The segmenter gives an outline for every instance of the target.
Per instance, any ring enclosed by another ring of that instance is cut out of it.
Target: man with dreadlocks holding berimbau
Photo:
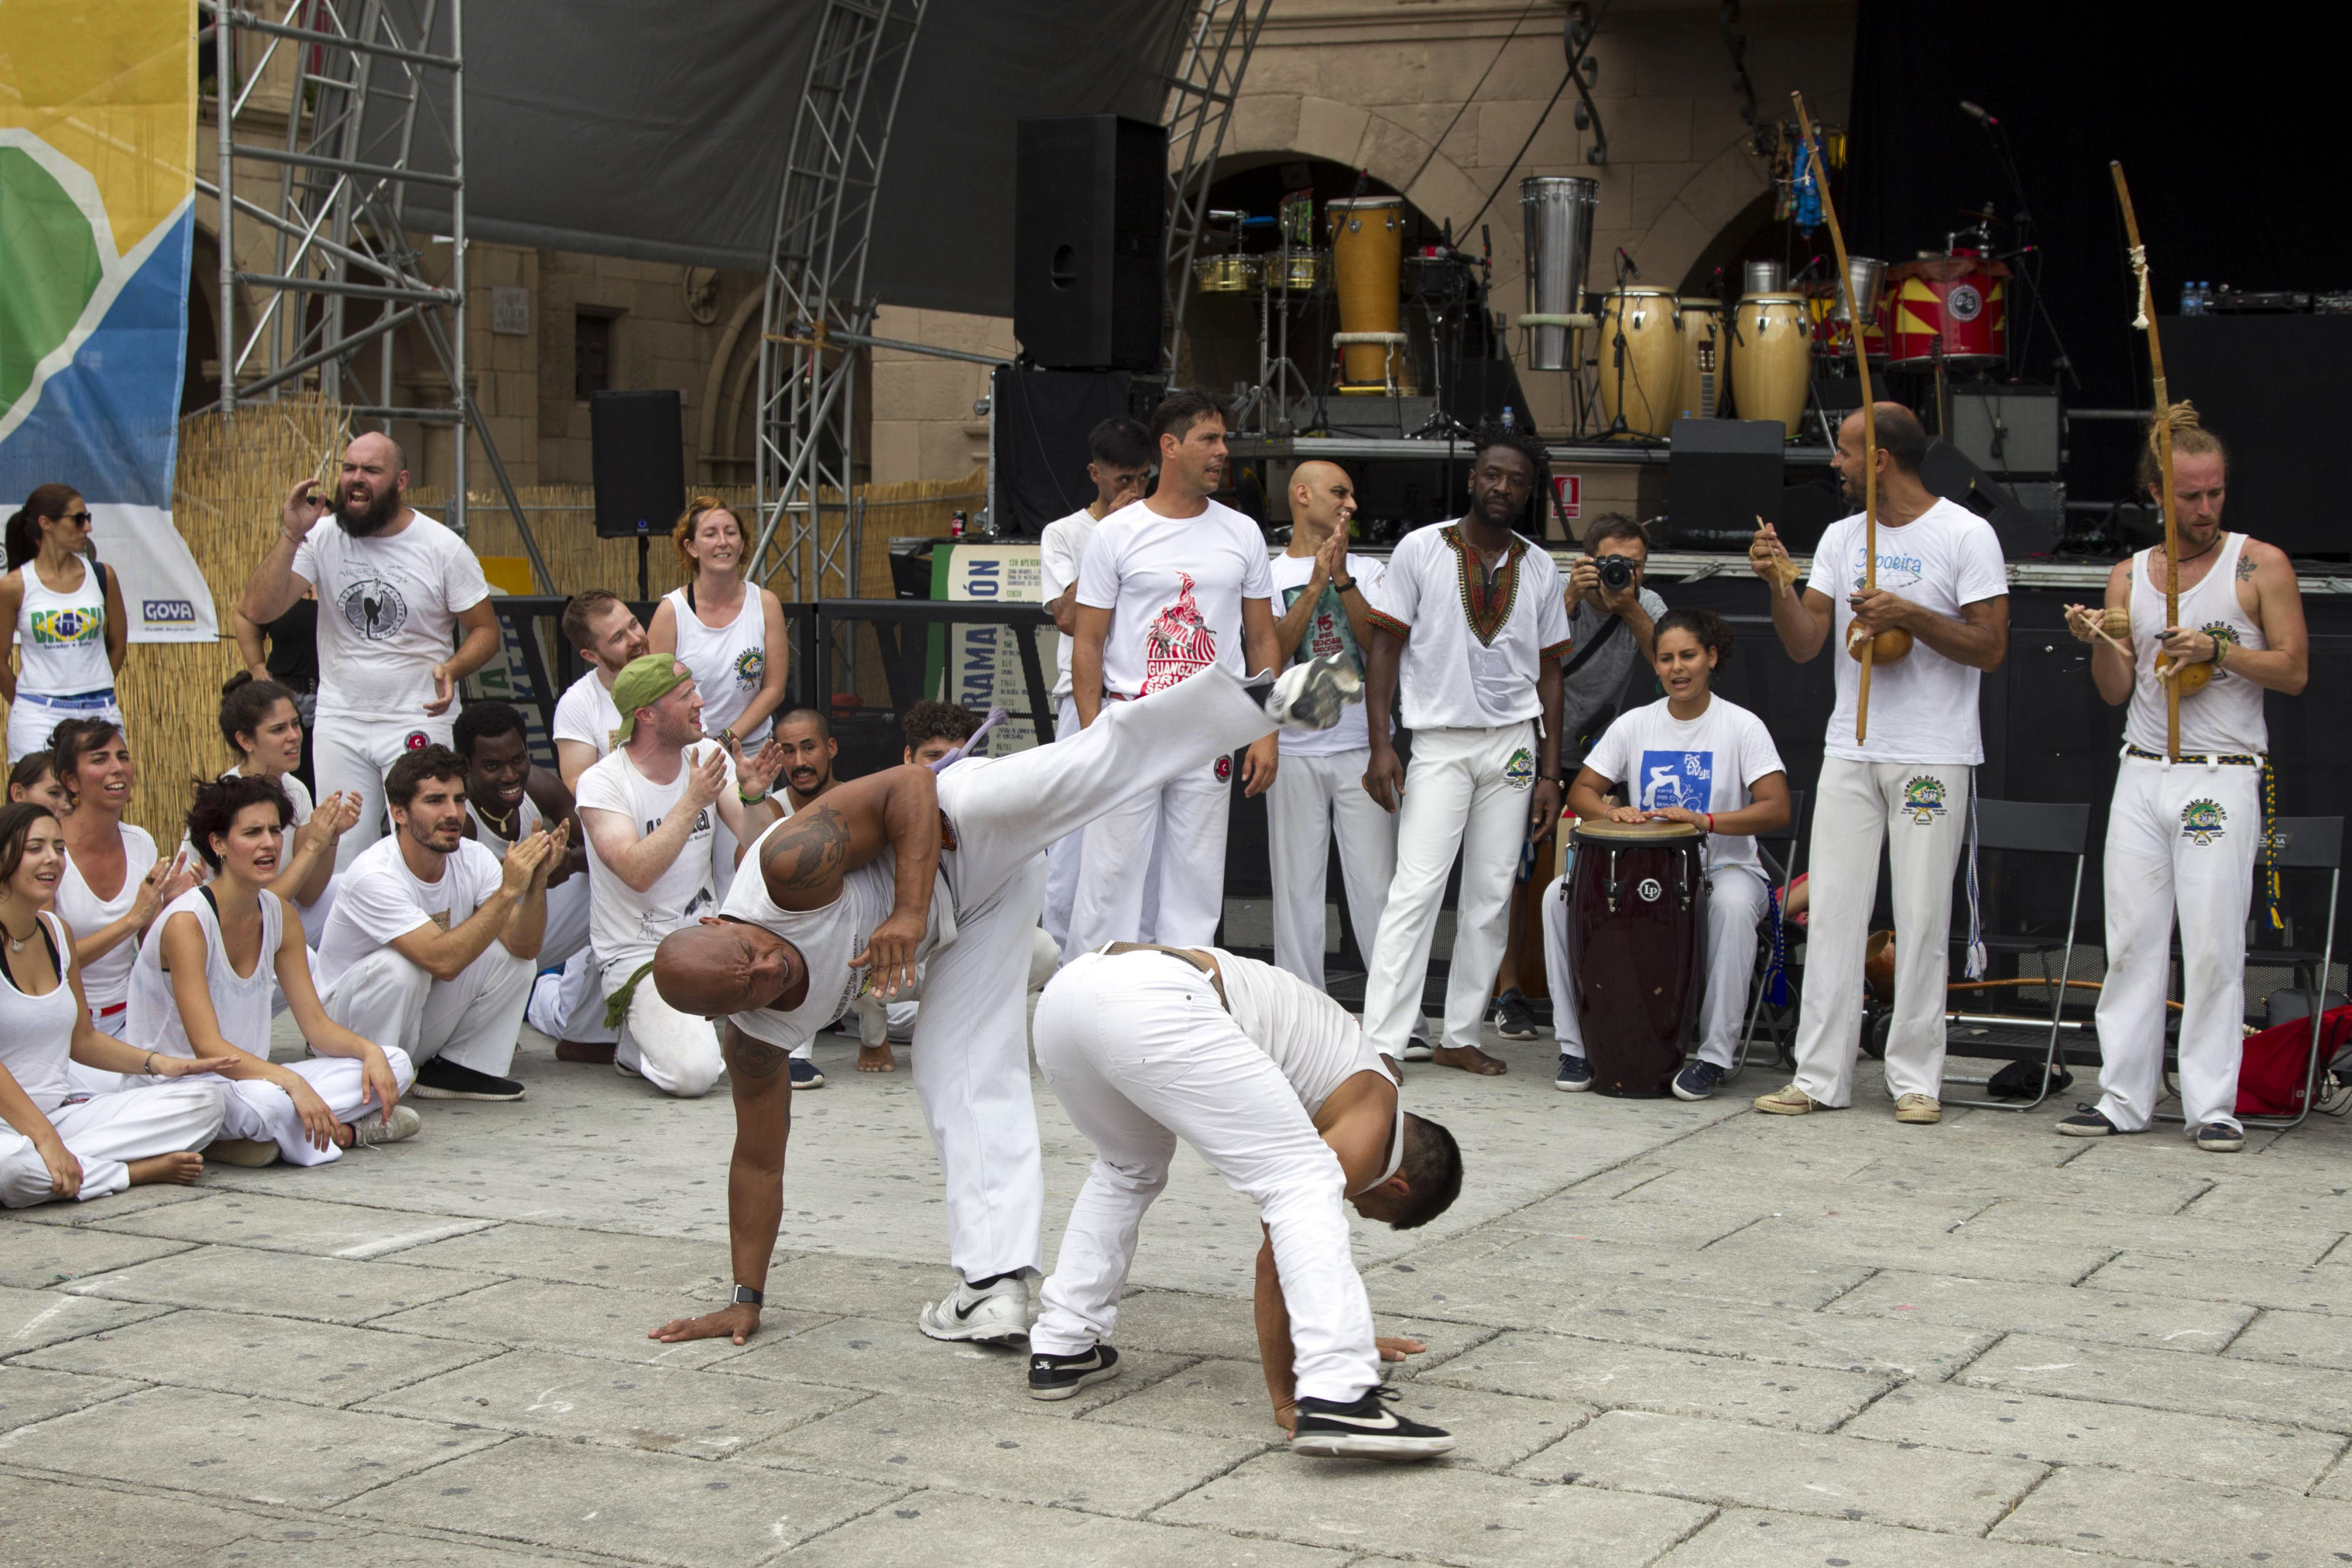
[[[2243,1147],[2237,1107],[2247,910],[2265,821],[2262,787],[2266,761],[2265,691],[2298,695],[2307,681],[2307,636],[2295,571],[2281,549],[2221,528],[2227,455],[2186,402],[2169,404],[2178,554],[2179,623],[2168,623],[2163,548],[2145,549],[2112,569],[2101,612],[2069,605],[2069,627],[2091,646],[2092,676],[2106,703],[2127,706],[2125,740],[2104,849],[2106,971],[2097,1009],[2102,1098],[2058,1123],[2060,1133],[2083,1137],[2146,1131],[2162,1090],[2171,929],[2178,906],[2185,993],[2178,1054],[2186,1125],[2200,1149],[2224,1154]],[[2168,700],[2158,656],[2181,666],[2178,761],[2168,760]],[[2139,473],[2142,485],[2162,505],[2154,428]]]
[[[1501,1074],[1505,1064],[1480,1049],[1480,1030],[1504,947],[1509,895],[1524,842],[1552,831],[1560,814],[1560,659],[1570,641],[1559,570],[1541,544],[1513,530],[1540,492],[1546,453],[1531,434],[1486,425],[1475,435],[1468,511],[1458,520],[1420,528],[1397,545],[1371,612],[1366,701],[1371,714],[1383,715],[1402,683],[1402,723],[1413,734],[1409,772],[1381,724],[1372,724],[1365,789],[1400,819],[1396,866],[1368,976],[1363,1026],[1379,1052],[1403,1061],[1412,1026],[1420,1017],[1424,976],[1444,886],[1458,851],[1463,867],[1443,1039],[1433,1060],[1480,1074]]]

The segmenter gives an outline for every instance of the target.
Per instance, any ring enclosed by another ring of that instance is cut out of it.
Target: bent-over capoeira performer
[[[2126,653],[2096,630],[2103,618],[2081,606],[2067,607],[2074,634],[2093,644],[2092,674],[2105,702],[2127,706],[2125,739],[2104,850],[2106,971],[2096,1010],[2102,1061],[2101,1098],[2056,1124],[2063,1134],[2088,1137],[2146,1131],[2161,1092],[2170,933],[2178,907],[2185,995],[2178,1052],[2185,1124],[2200,1150],[2228,1154],[2244,1145],[2237,1107],[2248,904],[2263,830],[2262,783],[2267,755],[2265,691],[2299,695],[2308,679],[2307,636],[2295,570],[2280,549],[2221,529],[2227,455],[2188,402],[2171,403],[2180,623],[2168,626],[2160,546],[2114,567],[2105,590],[2105,610],[2127,613]],[[2180,696],[2179,760],[2168,761],[2168,697],[2154,667],[2158,653],[2211,671],[2207,684]],[[2140,465],[2143,486],[2158,488],[2153,430]]]
[[[1327,727],[1361,684],[1335,662],[1306,664],[1247,686],[1215,666],[1151,696],[1109,706],[1078,737],[1002,758],[962,758],[939,771],[908,765],[845,783],[763,832],[750,851],[761,874],[740,876],[717,919],[668,935],[657,949],[653,977],[664,998],[682,1011],[729,1018],[723,1038],[738,1124],[728,1191],[735,1292],[728,1308],[652,1330],[666,1343],[727,1334],[740,1343],[755,1332],[782,1211],[782,1175],[791,1107],[784,1057],[870,990],[887,998],[921,976],[928,1000],[915,1025],[913,1079],[940,1160],[956,1289],[923,1311],[919,1326],[930,1338],[1007,1343],[1027,1335],[1029,1281],[1039,1266],[1043,1176],[1027,1062],[1025,982],[1042,903],[1045,849],[1120,803],[1293,722]]]
[[[1232,1187],[1259,1205],[1264,1236],[1257,1264],[1255,1312],[1264,1371],[1277,1423],[1289,1431],[1295,1453],[1416,1459],[1452,1450],[1450,1434],[1399,1416],[1384,1406],[1370,1305],[1352,1261],[1343,1201],[1366,1218],[1412,1229],[1442,1215],[1460,1191],[1460,1152],[1444,1127],[1401,1110],[1396,1074],[1348,1011],[1287,971],[1223,951],[1116,943],[1076,957],[1047,987],[1036,1014],[1036,1056],[1048,1082],[1097,1155],[1074,1207],[1031,1339],[1030,1396],[1057,1401],[1118,1374],[1110,1336],[1144,1213],[1166,1185],[1178,1138],[1191,1144]]]

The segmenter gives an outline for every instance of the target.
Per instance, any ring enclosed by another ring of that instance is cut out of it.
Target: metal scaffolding
[[[1168,123],[1171,159],[1166,211],[1165,319],[1168,335],[1162,366],[1175,376],[1192,270],[1220,151],[1247,64],[1273,0],[1201,0],[1197,9],[1183,22],[1170,59]]]
[[[217,204],[219,407],[225,411],[289,390],[310,388],[387,429],[394,419],[457,428],[449,525],[465,532],[469,432],[488,461],[543,588],[554,589],[467,382],[462,0],[283,0],[271,16],[218,0],[198,0],[215,61],[218,183],[196,183]],[[446,403],[395,401],[394,334],[414,323],[449,389]],[[408,227],[410,194],[423,188],[447,208],[448,281],[432,282]],[[259,224],[271,238],[270,271],[239,267],[235,226],[241,218]],[[238,162],[257,162],[278,170],[276,198],[268,206],[235,193]],[[374,397],[365,402],[355,356],[371,343],[378,346]],[[247,331],[237,332],[236,302],[240,287],[256,298]],[[353,302],[373,308],[355,323]]]
[[[866,267],[881,174],[908,64],[923,20],[926,0],[829,0],[820,18],[786,162],[766,283],[755,440],[759,531],[751,554],[751,575],[764,581],[789,573],[793,600],[856,595],[860,552],[854,516],[855,395],[858,347],[866,340],[877,307],[865,289]]]

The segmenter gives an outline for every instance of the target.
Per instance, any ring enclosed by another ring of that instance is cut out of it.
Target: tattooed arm
[[[914,984],[917,949],[926,930],[940,848],[940,823],[935,776],[926,768],[908,765],[840,785],[776,828],[761,842],[761,871],[770,899],[785,910],[821,910],[839,897],[844,874],[877,858],[887,848],[895,855],[895,895],[892,912],[872,933],[866,948],[851,960],[859,967],[872,965],[874,990],[886,998]]]
[[[751,1038],[729,1021],[723,1024],[723,1051],[735,1105],[737,1130],[730,1168],[728,1194],[729,1225],[733,1282],[763,1291],[781,1220],[782,1173],[790,1124],[791,1092],[785,1050]],[[673,1320],[650,1331],[649,1338],[667,1343],[725,1336],[740,1345],[759,1329],[761,1307],[743,1302],[695,1317]]]

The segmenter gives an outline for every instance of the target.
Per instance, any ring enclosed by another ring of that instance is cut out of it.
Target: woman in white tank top
[[[706,733],[722,741],[730,731],[751,755],[770,734],[771,721],[784,695],[789,650],[780,601],[770,590],[745,582],[739,575],[748,544],[735,513],[710,497],[698,497],[683,513],[673,529],[673,544],[689,577],[687,585],[666,595],[656,611],[647,639],[651,652],[676,653],[692,673],[704,705],[702,721]]]
[[[8,699],[8,755],[10,763],[47,746],[52,729],[69,717],[101,717],[122,722],[113,684],[127,653],[127,631],[119,583],[112,571],[87,559],[91,515],[80,496],[62,485],[43,485],[8,521],[5,532],[5,577],[0,577],[0,624],[14,629],[18,663],[13,670],[0,660],[0,689]]]
[[[59,779],[75,803],[64,824],[68,862],[57,887],[57,911],[77,934],[75,965],[93,1020],[100,1030],[118,1030],[126,1007],[136,944],[161,909],[196,883],[192,860],[177,854],[168,870],[159,866],[156,844],[144,830],[122,821],[136,784],[136,770],[120,727],[104,720],[71,720],[60,727],[55,752]]]
[[[226,1060],[164,1059],[96,1031],[81,998],[70,927],[40,906],[50,901],[65,865],[61,830],[47,806],[26,801],[0,808],[0,1204],[16,1208],[55,1199],[96,1197],[140,1182],[193,1182],[204,1167],[197,1151],[211,1141],[222,1123],[224,1097],[216,1072]],[[140,1074],[123,1092],[80,1100],[71,1075],[76,1068],[108,1075]]]
[[[241,760],[220,777],[264,777],[279,784],[291,806],[290,833],[272,890],[290,902],[299,917],[305,946],[315,947],[331,910],[336,853],[341,837],[358,824],[362,802],[356,791],[331,794],[320,810],[314,810],[310,791],[292,770],[299,765],[304,732],[295,692],[241,671],[223,685],[218,724],[224,738]],[[183,847],[193,857],[195,846],[184,841]]]
[[[186,892],[164,910],[132,971],[127,1039],[162,1057],[226,1057],[229,1090],[220,1137],[210,1151],[215,1159],[240,1166],[312,1165],[336,1160],[344,1147],[399,1141],[415,1134],[417,1113],[399,1103],[414,1078],[409,1058],[398,1047],[383,1048],[331,1020],[318,997],[305,947],[288,937],[287,903],[273,888],[284,843],[285,797],[268,779],[233,777],[198,787],[188,816],[188,834],[214,875],[210,885]],[[273,990],[281,991],[315,1057],[284,1065],[269,1061]]]

